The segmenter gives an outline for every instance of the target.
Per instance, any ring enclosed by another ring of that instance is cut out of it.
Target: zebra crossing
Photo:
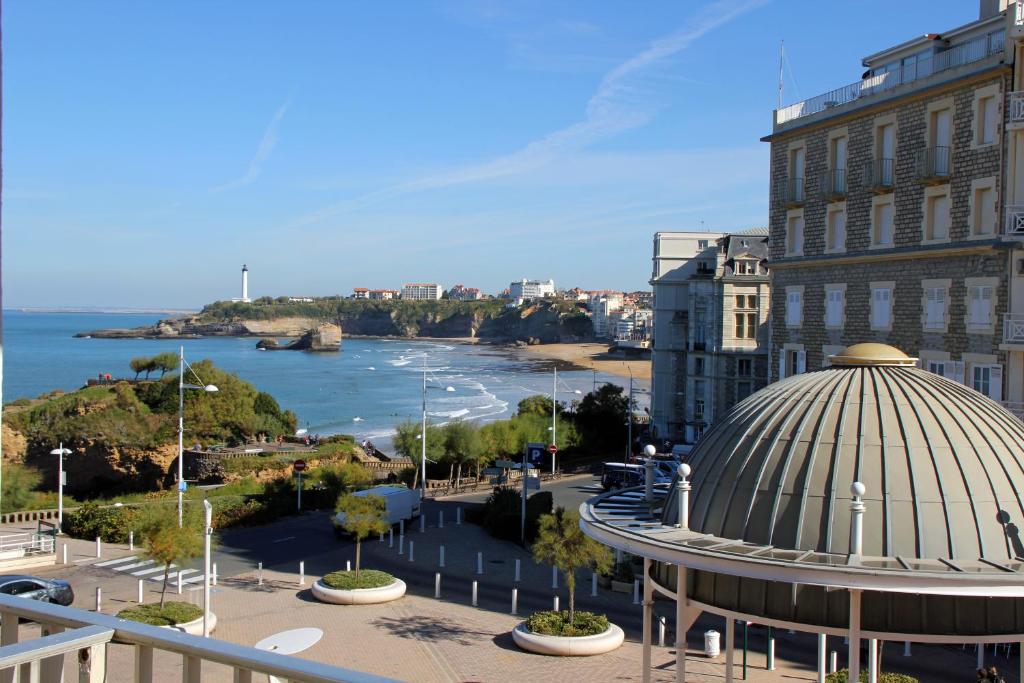
[[[177,582],[180,573],[182,585],[203,582],[205,575],[194,569],[182,569],[172,563],[166,573],[163,565],[158,565],[154,560],[141,559],[137,556],[127,556],[125,557],[94,563],[93,567],[101,567],[115,572],[124,573],[142,579],[157,582],[164,582],[165,574],[169,582]]]

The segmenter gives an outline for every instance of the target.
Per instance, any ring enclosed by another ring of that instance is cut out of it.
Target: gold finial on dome
[[[851,345],[841,352],[830,357],[831,366],[916,366],[917,359],[910,357],[899,349],[889,345],[869,342]]]

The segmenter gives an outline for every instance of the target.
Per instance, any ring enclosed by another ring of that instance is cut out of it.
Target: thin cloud
[[[650,78],[655,69],[711,31],[764,4],[769,0],[749,0],[740,3],[718,0],[697,13],[686,26],[671,34],[653,41],[648,48],[622,63],[607,73],[587,103],[583,119],[532,142],[518,150],[486,162],[388,187],[324,208],[301,217],[288,226],[294,228],[316,223],[333,216],[402,195],[482,181],[502,176],[524,173],[544,165],[565,153],[585,148],[597,142],[646,124],[655,116],[659,107],[656,89],[645,88],[645,78]]]
[[[250,162],[245,174],[240,178],[212,188],[211,192],[221,192],[236,189],[248,185],[257,180],[262,171],[262,166],[272,153],[278,142],[278,128],[290,105],[290,99],[278,108],[265,130],[255,154]]]

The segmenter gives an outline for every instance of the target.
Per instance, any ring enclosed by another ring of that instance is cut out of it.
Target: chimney
[[[1007,9],[1010,0],[980,0],[979,9],[979,20],[984,20],[995,16],[1001,13]]]

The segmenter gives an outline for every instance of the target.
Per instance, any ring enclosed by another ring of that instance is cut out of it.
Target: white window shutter
[[[806,351],[801,350],[797,352],[797,357],[796,370],[798,374],[806,373]]]
[[[998,402],[1002,400],[1002,389],[1003,369],[1001,364],[993,364],[989,366],[990,368],[990,380],[989,397]]]
[[[980,305],[979,318],[979,322],[986,325],[991,324],[991,317],[993,294],[993,288],[988,286],[980,287],[979,307]]]
[[[952,371],[952,379],[962,384],[965,384],[965,365],[964,361],[952,361],[947,363],[946,368],[947,368],[947,372]]]

